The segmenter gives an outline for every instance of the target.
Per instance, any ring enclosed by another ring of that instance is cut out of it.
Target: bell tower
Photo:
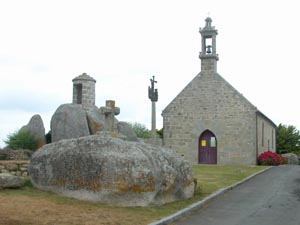
[[[212,21],[213,20],[209,17],[208,16],[205,20],[206,24],[204,28],[198,30],[201,35],[202,40],[202,44],[201,46],[202,50],[200,53],[199,57],[201,60],[201,72],[217,72],[217,67],[218,55],[216,52],[216,37],[218,33],[214,26],[211,25]]]

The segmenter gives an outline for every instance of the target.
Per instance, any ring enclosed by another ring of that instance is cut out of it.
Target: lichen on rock
[[[46,145],[39,150],[33,155],[29,168],[29,172],[31,180],[34,186],[41,189],[50,191],[74,198],[122,206],[138,206],[159,205],[176,200],[189,198],[193,196],[194,187],[192,167],[188,162],[171,150],[143,143],[125,141],[120,139],[109,137],[103,137],[95,135],[73,139],[63,140],[50,144]]]

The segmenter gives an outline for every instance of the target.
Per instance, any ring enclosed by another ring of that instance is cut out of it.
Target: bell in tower
[[[211,45],[207,45],[206,48],[206,52],[207,54],[211,54],[212,52],[212,46]]]

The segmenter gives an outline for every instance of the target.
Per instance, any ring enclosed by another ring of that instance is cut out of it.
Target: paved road
[[[197,210],[176,222],[173,224],[180,225],[300,225],[300,166],[285,165],[283,166],[274,167],[250,180],[230,191],[213,201],[203,208]]]

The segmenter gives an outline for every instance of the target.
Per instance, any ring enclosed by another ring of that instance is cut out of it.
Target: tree
[[[45,136],[46,144],[48,144],[52,142],[52,140],[51,129]]]
[[[136,122],[133,123],[129,122],[130,125],[137,136],[138,138],[147,139],[152,137],[152,134],[150,130],[143,124]],[[156,130],[156,134],[158,138],[163,138],[163,128],[159,129],[161,130]]]
[[[32,135],[29,131],[21,130],[19,130],[7,136],[7,140],[4,141],[7,145],[8,148],[15,149],[23,149],[36,150],[38,147],[38,140],[34,137],[33,133]]]
[[[136,134],[138,138],[142,138],[144,139],[151,138],[151,131],[147,129],[145,125],[137,122],[133,123],[129,123]]]
[[[157,134],[159,138],[163,138],[163,128],[159,129],[161,130],[157,130]]]
[[[277,129],[276,143],[277,151],[280,154],[285,153],[289,153],[291,152],[296,153],[300,153],[300,134],[298,129],[297,131],[296,126],[279,124],[278,128]]]

